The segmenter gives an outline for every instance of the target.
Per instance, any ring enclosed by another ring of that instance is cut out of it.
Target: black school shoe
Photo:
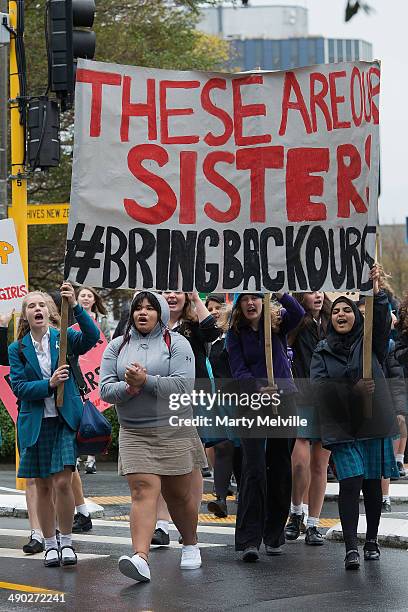
[[[360,567],[360,556],[358,552],[358,551],[353,549],[346,552],[345,560],[344,561],[346,570],[358,570]]]
[[[29,542],[23,546],[23,552],[26,554],[32,555],[33,554],[37,554],[44,551],[44,544],[36,539],[32,537],[33,532],[32,530],[30,537]]]
[[[151,540],[151,545],[162,546],[168,546],[170,543],[170,539],[169,534],[167,534],[160,528],[155,529],[155,530]]]
[[[226,500],[219,497],[216,498],[218,499],[208,502],[207,507],[209,512],[213,513],[217,518],[226,518],[228,515],[228,511],[227,507]]]
[[[247,563],[253,563],[258,561],[259,559],[259,552],[257,548],[253,546],[251,546],[244,549],[241,553],[240,552],[242,561],[243,561]]]
[[[86,516],[81,513],[74,514],[74,520],[72,530],[73,533],[79,533],[86,532],[92,529],[92,521],[90,515]]]
[[[379,560],[380,556],[380,550],[377,541],[367,541],[364,546],[364,560]]]
[[[325,544],[324,539],[322,534],[318,531],[317,527],[313,526],[314,527],[309,527],[306,529],[305,544],[315,546],[320,546]]]
[[[301,530],[301,526],[303,522],[304,516],[304,512],[300,515],[293,513],[291,513],[287,524],[285,528],[285,536],[287,540],[295,540],[299,537]]]

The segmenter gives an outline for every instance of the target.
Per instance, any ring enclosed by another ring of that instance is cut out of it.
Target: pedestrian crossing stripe
[[[131,504],[131,496],[97,496],[95,497],[89,497],[89,499],[98,504],[103,505],[110,505]]]
[[[65,593],[60,591],[50,590],[45,588],[28,585],[21,584],[17,584],[6,582],[0,582],[0,589],[4,589],[8,590],[33,593],[40,593],[56,595],[62,595]]]
[[[98,504],[106,506],[111,505],[131,504],[131,496],[95,496],[87,498]],[[202,495],[202,502],[206,502],[214,500],[216,496],[211,493],[207,493]],[[226,499],[230,501],[235,501],[235,496],[230,496]]]
[[[237,515],[233,514],[225,518],[218,518],[211,514],[198,514],[198,520],[199,524],[205,523],[220,524],[228,524],[235,525],[236,521],[236,516]],[[340,519],[338,518],[324,518],[319,520],[319,527],[326,528],[332,527],[338,523]],[[125,521],[129,522],[130,518],[129,515],[118,515],[120,516],[105,517],[107,521]]]

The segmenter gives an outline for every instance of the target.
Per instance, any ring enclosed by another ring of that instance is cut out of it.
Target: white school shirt
[[[30,332],[31,339],[36,353],[43,379],[51,379],[51,365],[50,342],[50,333],[49,328],[42,339],[41,344],[35,340]],[[44,398],[45,407],[44,409],[43,418],[57,417],[58,413],[55,404],[54,394],[53,396]]]

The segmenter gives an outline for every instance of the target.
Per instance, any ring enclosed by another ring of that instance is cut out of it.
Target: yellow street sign
[[[27,223],[30,225],[55,224],[67,224],[68,222],[70,205],[67,203],[63,203],[59,204],[31,204],[27,206]]]

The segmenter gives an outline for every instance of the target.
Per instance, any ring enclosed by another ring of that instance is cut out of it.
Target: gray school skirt
[[[119,445],[118,474],[124,476],[128,474],[137,473],[153,474],[163,476],[183,475],[190,473],[193,469],[205,467],[207,462],[203,447],[195,427],[184,428],[165,426],[166,427],[129,429],[120,426],[119,435]]]

